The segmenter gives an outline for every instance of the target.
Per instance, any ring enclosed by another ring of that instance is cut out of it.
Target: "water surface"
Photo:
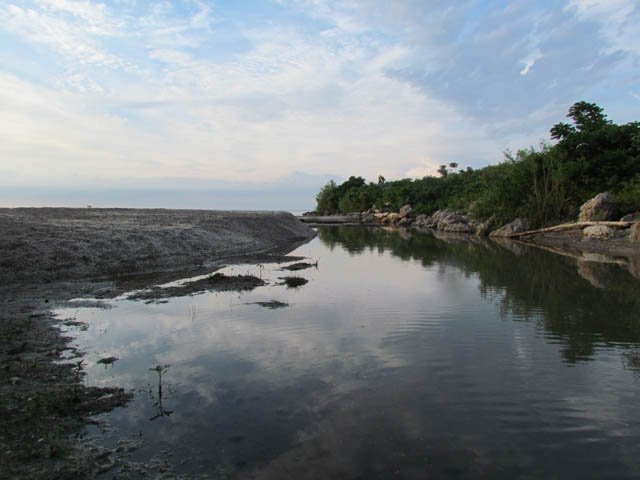
[[[214,478],[505,478],[640,478],[640,281],[618,265],[577,263],[572,259],[518,246],[509,250],[491,242],[441,240],[430,235],[402,233],[356,227],[321,227],[317,239],[293,252],[319,262],[317,267],[294,273],[310,281],[297,290],[278,285],[282,264],[226,267],[225,273],[251,273],[270,282],[250,292],[205,293],[154,304],[115,299],[110,310],[80,309],[59,312],[89,323],[89,329],[77,333],[77,343],[87,351],[87,384],[118,385],[137,391],[130,405],[111,414],[111,422],[122,436],[142,439],[142,447],[132,455],[141,461],[163,452],[178,473],[206,474]],[[285,308],[269,309],[253,303],[275,300],[290,304]],[[156,366],[166,366],[160,402]],[[111,366],[97,365],[97,359],[108,356],[121,358]]]

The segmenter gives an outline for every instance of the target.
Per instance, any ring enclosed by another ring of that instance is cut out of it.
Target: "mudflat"
[[[239,255],[273,253],[282,253],[296,243],[308,241],[315,233],[287,212],[248,212],[193,210],[119,209],[19,208],[0,210],[0,284],[15,282],[45,282],[55,280],[157,271],[163,271],[197,265]]]
[[[80,440],[83,425],[92,422],[90,416],[127,403],[130,394],[118,388],[86,388],[82,381],[82,352],[71,352],[73,360],[63,364],[58,362],[65,351],[69,357],[68,341],[56,326],[61,320],[52,318],[51,309],[78,297],[110,298],[135,288],[142,288],[214,270],[223,264],[239,262],[285,261],[294,259],[284,255],[314,237],[316,233],[289,213],[192,210],[122,209],[19,208],[0,210],[0,419],[0,472],[8,478],[92,478],[124,461],[123,455],[131,446],[125,443],[112,452]]]

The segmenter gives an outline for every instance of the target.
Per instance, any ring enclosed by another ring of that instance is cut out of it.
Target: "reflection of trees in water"
[[[582,277],[578,271],[577,262],[573,259],[530,247],[524,249],[525,254],[520,255],[489,241],[474,238],[470,241],[445,241],[430,234],[414,233],[407,240],[395,232],[378,229],[355,227],[323,227],[318,230],[320,240],[332,249],[339,245],[354,255],[366,251],[388,252],[404,260],[417,259],[425,266],[454,266],[469,275],[475,274],[479,277],[481,294],[500,300],[500,312],[507,317],[540,322],[545,331],[563,342],[562,355],[570,363],[592,358],[597,347],[615,346],[627,349],[624,358],[628,367],[640,372],[640,362],[637,349],[640,344],[640,281],[616,265],[591,263],[581,267]]]

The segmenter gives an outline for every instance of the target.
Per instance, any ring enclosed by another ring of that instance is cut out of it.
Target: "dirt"
[[[308,283],[308,280],[302,277],[296,276],[287,276],[283,277],[279,277],[279,279],[284,280],[279,285],[285,285],[289,288],[298,288]]]
[[[257,277],[249,275],[243,275],[229,276],[222,273],[216,273],[201,279],[192,281],[180,285],[167,287],[154,286],[149,289],[137,292],[127,297],[130,300],[137,300],[156,301],[156,300],[197,294],[209,291],[247,291],[266,284],[263,280]]]
[[[307,269],[312,267],[316,267],[317,269],[317,262],[314,264],[309,263],[305,262],[299,262],[283,267],[282,268],[281,270],[293,271],[297,271]]]
[[[94,423],[93,415],[126,405],[132,394],[118,388],[84,387],[82,352],[74,351],[58,327],[63,321],[52,316],[52,309],[67,305],[105,307],[100,301],[70,302],[74,298],[110,299],[126,292],[211,272],[224,264],[247,262],[256,263],[297,261],[301,258],[286,257],[286,253],[314,237],[316,233],[286,212],[236,212],[173,210],[43,208],[39,209],[0,209],[0,413],[0,478],[31,479],[41,478],[58,479],[94,478],[115,466],[134,472],[136,479],[147,472],[162,471],[163,466],[134,464],[126,460],[126,454],[135,447],[135,442],[123,440],[112,451],[95,445],[83,438],[83,426]],[[254,280],[218,279],[229,288],[241,287]]]
[[[249,304],[255,304],[266,308],[273,309],[288,307],[290,305],[287,303],[282,302],[275,300],[271,300],[273,301],[259,302],[253,302]]]

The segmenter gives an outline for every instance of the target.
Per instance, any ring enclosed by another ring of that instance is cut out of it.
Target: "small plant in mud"
[[[74,368],[74,381],[72,389],[72,401],[76,402],[80,401],[80,390],[82,383],[83,372],[84,364],[84,360],[80,360],[75,363]]]
[[[154,407],[157,407],[158,413],[149,419],[152,421],[160,417],[164,416],[168,416],[172,414],[174,410],[168,410],[163,407],[163,376],[167,371],[171,365],[156,365],[155,367],[148,369],[151,371],[155,371],[158,375],[158,381],[157,400],[154,404]]]
[[[298,276],[288,276],[284,277],[280,277],[281,280],[283,280],[283,284],[287,286],[289,288],[298,288],[308,283],[308,280],[302,277]]]
[[[158,382],[160,386],[162,383],[162,375],[169,369],[170,365],[168,364],[166,365],[157,365],[153,368],[149,368],[150,371],[154,371],[157,372],[158,376]]]

